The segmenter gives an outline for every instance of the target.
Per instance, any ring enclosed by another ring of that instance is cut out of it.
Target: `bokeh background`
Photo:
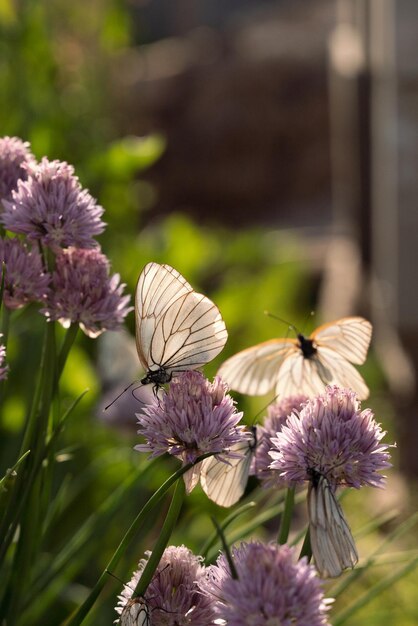
[[[264,315],[266,309],[308,333],[319,323],[354,314],[366,315],[374,324],[374,341],[368,362],[361,370],[372,391],[368,404],[388,431],[387,439],[398,442],[386,492],[350,493],[343,503],[354,532],[366,526],[376,513],[389,512],[387,522],[359,541],[360,555],[365,556],[416,507],[418,419],[415,373],[418,356],[418,236],[417,185],[418,69],[417,40],[418,6],[415,0],[89,0],[20,2],[16,0],[0,0],[0,102],[2,135],[16,135],[31,142],[33,153],[72,162],[81,181],[105,208],[106,229],[100,243],[132,295],[142,267],[151,260],[170,263],[219,305],[229,331],[229,341],[222,355],[206,369],[212,376],[224,358],[247,346],[289,332],[287,325]],[[64,402],[90,388],[62,439],[61,472],[56,485],[56,505],[43,556],[57,567],[49,581],[35,579],[33,597],[21,624],[57,624],[87,593],[141,504],[176,465],[170,461],[151,467],[146,488],[131,484],[120,508],[110,511],[100,539],[101,549],[80,537],[80,548],[69,571],[58,567],[65,559],[65,547],[81,526],[139,466],[149,462],[131,449],[137,443],[135,414],[150,390],[129,391],[105,413],[102,408],[140,373],[133,337],[134,321],[131,313],[125,333],[108,333],[94,341],[80,336],[63,378]],[[15,456],[27,404],[33,390],[42,319],[29,310],[14,316],[8,355],[14,365],[4,412],[0,447],[5,468]],[[411,626],[418,623],[416,596],[417,574],[415,569],[362,609],[346,624]],[[227,515],[196,490],[189,498],[174,540],[198,551],[211,531],[210,514]],[[417,557],[416,528],[391,546],[390,552],[337,601],[340,610],[406,558]],[[115,575],[125,580],[145,550],[152,547],[159,523],[136,542]],[[120,584],[109,576],[108,588],[88,624],[109,624]],[[237,398],[249,424],[269,399]],[[276,527],[271,523],[258,527],[258,536],[269,539]]]

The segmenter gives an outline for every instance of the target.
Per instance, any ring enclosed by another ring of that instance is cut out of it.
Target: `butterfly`
[[[147,374],[141,381],[142,384],[152,383],[157,386],[162,385],[170,381],[173,375],[198,368],[210,361],[223,349],[227,339],[227,331],[219,310],[213,302],[205,296],[196,292],[180,273],[168,265],[162,265],[152,262],[145,266],[138,279],[135,298],[136,344],[140,362]]]
[[[339,576],[345,569],[354,567],[358,561],[358,555],[353,537],[341,507],[327,478],[318,471],[310,470],[311,478],[308,489],[308,511],[311,547],[316,567],[319,574],[322,578]]]
[[[264,395],[274,388],[276,395],[282,397],[299,394],[311,397],[323,392],[326,386],[332,384],[353,389],[361,399],[368,398],[369,390],[362,377],[351,364],[361,365],[365,361],[372,334],[372,324],[362,317],[346,317],[318,327],[308,338],[298,332],[297,338],[280,338],[267,341],[242,351],[226,360],[219,369],[218,373],[231,389],[250,395]]]
[[[251,440],[244,440],[236,444],[230,448],[230,452],[237,453],[242,456],[238,457],[227,458],[227,462],[221,461],[217,459],[213,456],[204,460],[201,469],[200,480],[203,490],[210,499],[220,506],[229,507],[236,503],[242,496],[245,490],[248,480],[249,473],[253,456],[255,452],[256,444],[255,428],[254,427]]]
[[[120,616],[119,622],[121,626],[148,626],[151,624],[150,611],[148,607],[140,597],[135,597],[128,600]]]

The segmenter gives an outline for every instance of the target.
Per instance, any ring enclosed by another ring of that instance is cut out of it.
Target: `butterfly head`
[[[160,367],[156,370],[149,369],[145,377],[141,380],[141,384],[145,385],[149,384],[153,384],[158,387],[163,385],[171,381],[172,376],[172,372],[168,372],[164,367]]]
[[[317,352],[317,348],[316,348],[312,339],[306,337],[300,333],[298,333],[297,338],[299,342],[299,347],[302,353],[304,358],[307,359],[312,358]]]

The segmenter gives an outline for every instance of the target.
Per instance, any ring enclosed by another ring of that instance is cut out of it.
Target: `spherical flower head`
[[[10,200],[12,196],[12,191],[16,189],[18,180],[27,180],[27,175],[26,164],[35,164],[35,159],[30,150],[30,144],[16,137],[5,137],[0,138],[0,207],[3,200]]]
[[[361,405],[354,391],[333,386],[327,388],[324,394],[310,400],[304,405],[298,415],[293,413],[288,419],[287,423],[272,441],[274,449],[269,453],[273,460],[270,467],[279,471],[286,482],[293,485],[311,479],[313,471],[326,477],[333,488],[342,485],[358,488],[363,485],[379,487],[383,485],[385,477],[377,472],[390,466],[389,445],[380,443],[385,433],[376,421],[370,409],[361,410]]]
[[[0,380],[4,380],[7,378],[8,370],[8,365],[4,364],[4,363],[6,356],[6,349],[4,345],[0,343]],[[0,339],[2,336],[2,334],[0,334]]]
[[[257,426],[257,443],[251,469],[251,473],[257,476],[260,480],[262,486],[266,488],[273,487],[281,487],[285,485],[278,471],[270,469],[270,465],[272,460],[269,453],[272,448],[272,440],[285,424],[289,415],[294,411],[299,411],[302,405],[307,401],[307,397],[302,395],[284,397],[281,401],[271,404],[267,409],[267,417],[265,418],[263,426]]]
[[[74,174],[74,168],[65,162],[51,161],[44,157],[40,164],[27,164],[28,180],[18,182],[17,190],[12,192],[12,200],[3,202],[5,210],[1,218],[5,228],[13,232],[26,235],[30,240],[38,240],[56,252],[61,248],[72,246],[83,248],[92,248],[98,246],[93,238],[104,230],[105,225],[101,218],[103,209],[87,191],[82,189],[78,179]]]
[[[41,311],[50,320],[58,320],[66,329],[73,323],[78,323],[83,331],[90,337],[94,338],[100,335],[104,330],[115,330],[119,328],[127,314],[132,309],[127,305],[131,297],[122,295],[125,285],[120,283],[120,278],[118,274],[110,276],[108,259],[99,251],[95,249],[90,250],[73,248],[68,248],[57,255],[55,269],[52,275],[51,290],[46,307]]]
[[[16,238],[0,238],[0,263],[4,262],[5,273],[3,297],[3,302],[6,307],[10,309],[17,309],[32,301],[44,302],[49,292],[50,275],[44,271],[41,256],[35,248],[30,248],[24,243]]]
[[[155,399],[153,403],[147,406],[137,415],[140,428],[138,433],[144,436],[148,443],[135,446],[138,451],[150,451],[153,458],[166,452],[179,458],[186,464],[194,461],[202,454],[212,452],[218,455],[244,439],[250,438],[250,434],[244,432],[244,427],[237,425],[242,417],[242,413],[237,412],[233,401],[220,377],[216,377],[212,384],[199,371],[187,371],[172,380],[167,391],[162,396]],[[192,476],[184,476],[188,492],[198,483],[200,468],[196,465]]]
[[[232,578],[227,558],[222,554],[218,559],[216,565],[208,568],[205,590],[217,600],[217,609],[218,617],[225,620],[228,626],[325,626],[329,624],[326,615],[329,601],[325,600],[320,581],[313,566],[308,564],[306,558],[297,561],[295,549],[284,545],[255,542],[243,543],[233,548],[231,552],[237,578]]]
[[[205,569],[202,565],[202,558],[196,556],[185,546],[169,546],[165,551],[142,600],[150,618],[150,622],[155,626],[175,626],[179,625],[202,626],[210,626],[214,624],[215,614],[215,603],[212,597],[202,592],[200,586],[205,580]],[[118,598],[119,602],[115,609],[120,615],[128,603],[147,563],[147,559],[142,559],[139,563],[137,570]],[[140,615],[138,624],[143,624],[143,615]]]

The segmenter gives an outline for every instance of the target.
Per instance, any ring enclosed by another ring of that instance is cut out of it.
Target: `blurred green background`
[[[321,321],[317,312],[323,286],[323,266],[332,220],[325,58],[325,37],[334,19],[328,2],[318,2],[304,19],[318,25],[323,44],[311,43],[317,65],[311,70],[305,59],[275,65],[270,57],[259,72],[252,58],[246,66],[244,49],[258,46],[258,30],[249,31],[245,9],[254,8],[254,3],[231,3],[232,20],[223,22],[219,4],[176,3],[104,0],[63,2],[0,0],[0,103],[2,135],[16,135],[30,142],[35,155],[72,162],[81,181],[105,208],[106,232],[100,237],[102,248],[132,295],[141,269],[150,260],[174,265],[195,288],[209,295],[219,306],[230,334],[224,353],[205,369],[210,377],[226,357],[247,346],[289,332],[286,325],[264,315],[266,309],[309,333]],[[79,337],[63,376],[62,403],[64,407],[83,390],[90,388],[61,439],[60,467],[43,555],[21,625],[58,624],[87,593],[144,500],[177,466],[169,459],[153,465],[144,483],[134,482],[107,512],[99,540],[82,526],[138,469],[149,467],[145,456],[135,452],[135,398],[109,419],[102,411],[102,396],[115,397],[117,385],[127,385],[139,372],[134,351],[117,333],[111,343]],[[11,364],[10,385],[2,418],[1,447],[2,469],[12,463],[19,446],[19,434],[33,388],[43,321],[32,308],[13,314],[8,357]],[[353,625],[390,623],[402,626],[418,624],[415,571],[344,622]],[[369,491],[348,494],[343,503],[355,535],[370,522],[376,511],[400,511],[401,520],[408,514],[408,490],[397,471],[397,450],[387,492],[375,495]],[[210,514],[222,519],[227,513],[206,500],[199,486],[188,499],[172,543],[183,543],[198,552],[212,529]],[[391,556],[362,575],[337,601],[334,614],[405,562],[398,552],[416,550],[416,529],[387,548]],[[376,355],[372,352],[362,371],[372,391],[369,403],[388,431],[387,441],[395,441],[399,433],[394,406]],[[230,100],[227,92],[214,90],[212,102],[196,100],[202,87],[220,76],[221,51],[237,32],[242,36],[240,56],[227,57],[225,84],[235,81]],[[115,576],[125,581],[145,550],[152,548],[160,524],[156,523],[136,541]],[[109,575],[109,584],[87,624],[110,624],[120,583]],[[400,521],[391,519],[374,532],[359,538],[359,552],[363,560]],[[237,398],[249,424],[268,400]],[[256,534],[264,539],[274,537],[277,519],[260,526]],[[81,546],[64,571],[66,548],[76,536]],[[292,33],[292,3],[288,3],[281,33]],[[205,51],[192,68],[189,44]],[[303,126],[304,102],[314,123]],[[251,521],[249,514],[236,521],[233,531]],[[130,314],[127,324],[132,339],[135,322]],[[269,175],[256,177],[260,161]],[[301,504],[297,522],[301,529],[305,510]],[[283,3],[265,2],[269,11]],[[267,103],[253,98],[258,89]],[[117,359],[123,363],[119,369],[111,369]],[[366,304],[355,312],[368,314]],[[276,494],[267,494],[271,505]]]

